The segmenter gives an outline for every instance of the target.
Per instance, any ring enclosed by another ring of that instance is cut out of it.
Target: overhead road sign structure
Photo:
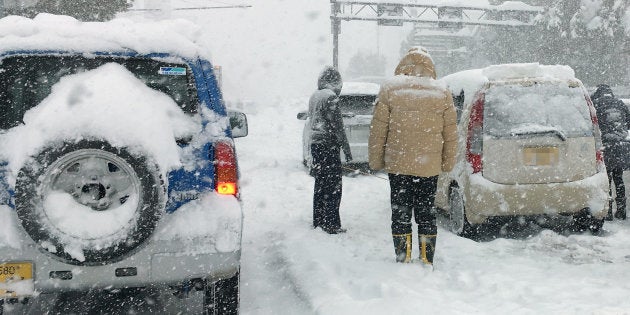
[[[376,21],[379,26],[402,26],[405,22],[432,24],[442,28],[460,28],[467,25],[502,27],[527,27],[533,25],[535,16],[543,11],[543,7],[531,6],[523,3],[511,2],[500,5],[467,6],[448,4],[441,4],[436,1],[432,3],[428,2],[423,4],[388,1],[384,2],[372,1],[331,0],[331,29],[333,36],[333,65],[338,68],[338,37],[341,32],[341,21]]]

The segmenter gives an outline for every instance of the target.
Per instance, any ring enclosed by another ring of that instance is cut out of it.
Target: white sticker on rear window
[[[186,75],[186,68],[180,67],[160,67],[158,73],[162,75]]]

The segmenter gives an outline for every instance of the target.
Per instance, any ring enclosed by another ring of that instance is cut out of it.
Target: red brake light
[[[236,195],[238,192],[238,174],[235,156],[233,146],[227,142],[217,142],[215,145],[215,162],[214,160],[215,168],[215,188],[217,193],[227,195]]]
[[[589,110],[591,119],[593,126],[593,131],[595,140],[596,158],[596,166],[598,172],[605,172],[604,156],[603,149],[603,144],[601,140],[601,132],[599,128],[598,121],[595,108],[589,96],[585,92],[585,97]]]
[[[474,173],[482,172],[481,171],[483,167],[482,161],[483,139],[483,115],[485,96],[484,92],[480,92],[476,96],[471,109],[470,120],[468,126],[468,130],[466,144],[466,155],[467,161],[472,167]]]

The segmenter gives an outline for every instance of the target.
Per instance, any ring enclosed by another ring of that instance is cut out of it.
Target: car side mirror
[[[306,120],[308,116],[307,112],[299,112],[297,115],[297,119],[300,120]]]
[[[229,118],[230,126],[232,133],[232,137],[235,138],[244,137],[248,135],[248,127],[247,118],[245,114],[241,112],[235,111],[228,111],[227,113]]]

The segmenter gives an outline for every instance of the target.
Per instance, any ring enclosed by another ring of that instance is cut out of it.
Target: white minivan
[[[457,163],[452,172],[440,174],[435,202],[437,208],[445,211],[450,229],[458,235],[469,236],[491,218],[522,217],[573,217],[575,227],[596,233],[601,229],[608,207],[608,181],[603,159],[601,138],[595,111],[587,92],[580,80],[576,79],[573,70],[566,66],[547,66],[530,63],[497,65],[482,69],[468,70],[449,75],[443,78],[453,94],[458,116],[458,131],[459,137]]]

